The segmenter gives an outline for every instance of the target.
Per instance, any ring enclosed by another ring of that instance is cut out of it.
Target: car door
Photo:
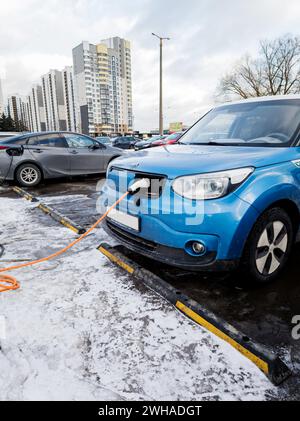
[[[130,147],[130,138],[128,137],[123,137],[122,140],[122,147],[125,149],[129,149]]]
[[[122,137],[118,137],[114,139],[113,140],[113,146],[119,148],[123,148]]]
[[[105,171],[105,166],[103,150],[105,149],[105,146],[97,142],[91,138],[80,134],[72,133],[65,133],[64,136],[68,145],[68,149],[70,157],[71,165],[71,175],[80,175],[98,173]]]
[[[70,175],[71,165],[67,142],[61,134],[57,133],[50,133],[52,134],[39,135],[29,138],[25,147],[36,162],[41,166],[48,177],[54,177]]]

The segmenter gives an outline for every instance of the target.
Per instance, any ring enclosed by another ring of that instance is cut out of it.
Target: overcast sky
[[[113,36],[124,37],[132,42],[133,95],[134,105],[135,128],[143,130],[158,127],[158,40],[151,36],[151,31],[168,37],[172,39],[166,42],[164,52],[164,88],[165,122],[182,121],[189,125],[214,102],[216,89],[220,77],[230,69],[235,61],[247,52],[255,55],[260,39],[273,38],[289,33],[299,34],[300,12],[300,0],[97,0],[10,0],[0,3],[0,77],[4,78],[3,87],[5,92],[11,94],[16,93],[27,94],[32,83],[38,82],[40,76],[51,68],[61,69],[66,65],[72,64],[72,48],[85,39],[95,44],[102,39]]]

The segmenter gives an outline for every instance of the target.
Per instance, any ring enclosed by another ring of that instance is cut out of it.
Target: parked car
[[[142,140],[135,143],[134,148],[136,150],[146,149],[150,147],[152,147],[153,143],[159,140],[165,139],[168,136],[163,136],[157,135],[159,136],[154,136],[148,139]]]
[[[151,147],[167,145],[177,143],[177,142],[181,136],[182,136],[183,132],[177,132],[157,140],[152,143]]]
[[[38,185],[42,179],[47,179],[65,176],[83,175],[101,173],[105,172],[109,163],[115,158],[121,155],[122,151],[109,145],[105,145],[88,136],[69,132],[42,132],[16,136],[0,142],[0,179],[15,180],[21,185],[27,187],[32,187]],[[22,146],[22,153],[18,155],[10,153],[13,146]]]
[[[296,239],[299,239],[300,213],[300,96],[259,98],[218,106],[205,115],[181,137],[178,144],[141,151],[134,155],[118,158],[110,168],[107,174],[108,181],[103,190],[109,206],[114,200],[116,195],[109,183],[114,182],[118,191],[119,175],[127,181],[127,188],[139,178],[143,178],[152,186],[155,181],[161,187],[156,191],[140,191],[141,199],[134,208],[125,206],[133,201],[129,197],[124,200],[120,211],[107,220],[105,225],[108,232],[131,250],[155,260],[184,269],[199,271],[225,271],[237,269],[241,272],[241,279],[249,278],[262,283],[274,280],[285,267]]]
[[[99,136],[95,138],[95,140],[103,144],[107,145],[111,145],[111,138],[108,136]]]
[[[141,140],[133,136],[118,136],[120,137],[113,138],[112,141],[112,145],[115,147],[123,149],[134,149],[134,146],[136,142]]]

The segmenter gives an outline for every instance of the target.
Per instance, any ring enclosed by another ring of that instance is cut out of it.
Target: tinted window
[[[49,135],[42,135],[36,136],[29,138],[28,145],[32,145],[46,147],[53,147],[60,148],[67,147],[67,144],[64,138],[57,134],[51,134]]]
[[[117,139],[118,143],[128,143],[134,140],[134,138],[130,137],[121,137]]]
[[[85,148],[93,146],[94,142],[93,140],[87,137],[81,135],[75,134],[65,134],[64,137],[65,137],[69,147],[72,148]]]
[[[107,144],[111,143],[110,140],[110,138],[108,137],[96,137],[96,140],[99,142]]]

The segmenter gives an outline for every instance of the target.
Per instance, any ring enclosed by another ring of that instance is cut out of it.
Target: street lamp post
[[[162,69],[163,49],[163,40],[170,40],[170,38],[166,37],[161,37],[154,33],[151,34],[156,37],[160,40],[160,79],[159,98],[159,134],[163,136],[163,129],[164,131],[163,122],[163,90],[162,73],[163,75]]]

